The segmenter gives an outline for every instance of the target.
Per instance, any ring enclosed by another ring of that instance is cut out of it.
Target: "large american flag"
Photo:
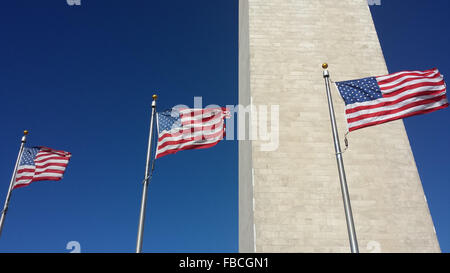
[[[60,151],[45,147],[35,147],[29,148],[25,147],[23,151],[17,171],[13,188],[18,188],[26,186],[35,181],[48,180],[60,180],[63,176],[63,175],[71,157],[71,153],[63,151]]]
[[[432,112],[449,106],[446,95],[446,86],[443,77],[437,69],[432,69],[424,71],[404,71],[384,76],[366,78],[348,81],[336,82],[339,91],[345,102],[346,108],[346,114],[349,131],[353,131],[358,129],[383,123],[415,115]]]
[[[200,109],[186,108],[184,109],[173,109],[158,113],[157,118],[158,143],[155,157],[158,158],[183,150],[208,148],[213,146],[222,140],[225,135],[225,119],[229,114],[225,108],[212,108]]]

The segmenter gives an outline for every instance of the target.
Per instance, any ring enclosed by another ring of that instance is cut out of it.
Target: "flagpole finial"
[[[24,134],[22,137],[21,142],[24,143],[26,142],[26,139],[29,132],[28,130],[24,130],[23,134]]]
[[[157,100],[158,96],[155,94],[152,96],[153,100]]]
[[[329,73],[327,69],[328,68],[328,64],[327,63],[323,63],[322,66],[323,70],[324,68],[323,73],[323,77],[326,78],[328,77],[329,79]]]

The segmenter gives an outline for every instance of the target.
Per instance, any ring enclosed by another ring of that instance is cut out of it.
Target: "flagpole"
[[[25,130],[21,140],[21,143],[17,159],[15,165],[12,177],[10,183],[8,191],[3,210],[2,209],[0,220],[0,237],[1,235],[5,219],[9,204],[10,199],[12,192],[15,179],[18,166],[20,162],[20,159],[22,155],[26,141],[26,135],[27,137],[29,131]]]
[[[336,156],[339,173],[340,183],[344,206],[347,225],[348,234],[352,253],[359,253],[359,251],[353,218],[350,200],[344,167],[343,159],[340,144],[337,127],[333,103],[330,89],[329,74],[328,69],[328,64],[324,63],[322,66],[323,70],[323,76],[325,81],[330,117],[332,130],[334,141],[334,145],[336,153]]]
[[[153,95],[152,107],[150,125],[150,129],[148,141],[147,154],[145,173],[145,177],[143,183],[143,189],[141,205],[137,240],[136,247],[136,253],[142,253],[143,236],[145,216],[147,197],[149,180],[150,176],[151,149],[152,143],[153,127],[154,117],[156,110],[156,103],[157,95]]]

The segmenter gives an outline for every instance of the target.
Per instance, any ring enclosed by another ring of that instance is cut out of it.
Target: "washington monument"
[[[321,64],[328,62],[332,82],[388,74],[386,65],[368,5],[367,0],[239,0],[239,105],[279,105],[279,146],[274,152],[261,149],[262,140],[241,140],[239,144],[239,252],[349,252],[349,243],[333,143]],[[435,230],[403,122],[401,120],[359,130],[348,134],[349,149],[343,154],[355,226],[360,252],[440,252]],[[344,105],[336,89],[333,85],[332,90],[339,134],[342,139],[347,130],[344,115]]]

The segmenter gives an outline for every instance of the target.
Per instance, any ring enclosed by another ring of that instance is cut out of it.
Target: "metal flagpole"
[[[348,234],[352,253],[359,253],[359,251],[353,218],[351,206],[347,184],[342,154],[338,133],[333,103],[330,89],[329,74],[328,69],[328,64],[324,63],[322,66],[323,70],[324,68],[323,75],[325,81],[328,103],[332,130],[334,141],[334,145],[336,153],[336,156],[339,173],[340,183],[344,206],[347,225]]]
[[[143,183],[143,189],[141,205],[137,240],[136,249],[136,253],[141,253],[142,249],[143,240],[143,236],[145,216],[147,197],[148,187],[150,175],[151,150],[153,131],[153,127],[154,117],[156,110],[156,103],[157,95],[153,95],[152,107],[150,125],[150,129],[148,143],[147,155],[145,173],[145,177]]]
[[[21,143],[17,159],[15,165],[12,177],[10,183],[8,191],[3,210],[2,209],[0,220],[0,237],[2,232],[2,231],[5,219],[9,204],[9,201],[11,196],[14,183],[18,166],[24,149],[24,146],[26,142],[26,137],[29,131],[25,130],[23,136],[21,140]]]

